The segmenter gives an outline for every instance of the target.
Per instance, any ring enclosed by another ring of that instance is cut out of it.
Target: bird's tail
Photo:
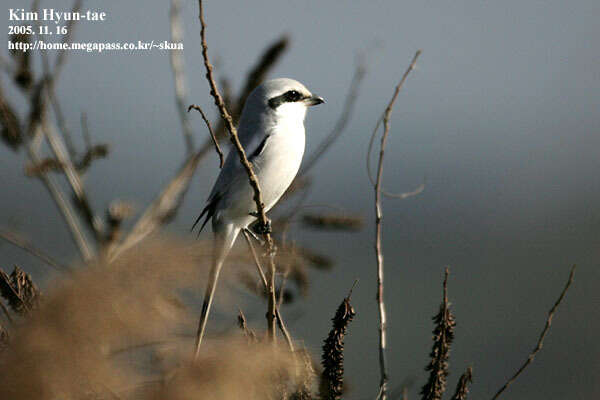
[[[213,253],[213,260],[206,289],[197,333],[196,342],[195,359],[198,357],[201,344],[204,335],[209,313],[214,295],[220,272],[226,257],[233,245],[239,233],[240,229],[230,225],[223,229],[215,232],[215,237]]]

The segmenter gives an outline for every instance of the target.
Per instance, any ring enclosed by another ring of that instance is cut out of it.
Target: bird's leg
[[[267,218],[266,223],[263,224],[259,219],[254,228],[257,233],[262,234],[270,234],[272,233],[272,229],[271,220]],[[259,214],[256,212],[251,212],[250,215],[259,218]]]

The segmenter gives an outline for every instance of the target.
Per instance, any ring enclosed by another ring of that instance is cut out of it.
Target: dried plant
[[[240,308],[237,320],[239,328],[240,328],[249,342],[253,343],[257,342],[257,338],[255,332],[248,327],[246,318],[241,309]]]
[[[468,386],[472,381],[472,368],[468,367],[466,371],[461,376],[458,382],[457,387],[455,393],[452,398],[452,400],[466,400],[469,392]]]
[[[109,146],[105,144],[100,144],[89,147],[83,155],[79,161],[75,165],[76,169],[81,172],[85,172],[92,164],[93,161],[104,158],[108,157],[109,151]]]
[[[176,296],[182,289],[199,287],[203,275],[199,269],[208,259],[209,250],[201,243],[188,244],[163,238],[159,241],[152,241],[124,254],[112,264],[100,262],[76,273],[49,290],[37,310],[14,329],[10,345],[0,356],[0,392],[9,399],[56,398],[79,399],[92,392],[106,393],[106,387],[117,394],[146,378],[144,370],[113,356],[114,350],[147,342],[166,342],[169,346],[182,347],[191,345],[178,334],[192,326],[193,320]],[[10,279],[12,289],[20,296],[9,304],[29,298],[22,293],[31,293],[31,289],[16,291],[14,281],[20,282],[20,287],[27,288],[27,279],[19,272]],[[169,371],[190,359],[174,354],[175,361],[164,368]],[[15,304],[18,311],[23,307]]]
[[[447,288],[448,270],[446,267],[443,288],[443,299],[438,314],[433,317],[435,327],[433,334],[434,345],[430,354],[431,359],[425,370],[431,372],[428,380],[421,390],[422,400],[440,400],[446,389],[446,379],[448,375],[448,362],[450,349],[454,334],[455,320],[450,310],[447,293]]]
[[[287,393],[295,392],[298,382],[302,382],[302,376],[297,376],[296,371],[301,365],[297,363],[288,351],[280,348],[275,348],[269,343],[248,345],[245,340],[226,339],[203,350],[194,363],[187,363],[175,371],[172,377],[148,391],[143,400],[216,399],[257,399],[288,399]]]
[[[30,65],[30,52],[25,52],[15,49],[10,51],[10,53],[14,61],[15,67],[13,79],[16,85],[25,90],[29,89],[33,82],[33,77]],[[30,36],[25,34],[18,34],[10,37],[11,42],[19,42],[30,43]]]
[[[0,294],[7,301],[14,313],[21,315],[25,315],[38,306],[41,293],[30,277],[31,276],[15,265],[10,277],[0,268]]]
[[[361,230],[364,224],[364,218],[353,216],[330,214],[305,214],[302,218],[304,225],[316,229],[330,230],[353,231]]]
[[[384,296],[384,259],[382,245],[382,231],[383,211],[381,203],[381,197],[383,193],[382,185],[384,158],[387,140],[390,129],[390,117],[395,103],[401,89],[410,72],[415,68],[416,62],[422,51],[418,49],[400,81],[396,86],[393,95],[388,104],[382,116],[376,125],[371,138],[372,143],[379,129],[381,122],[383,122],[383,131],[381,138],[376,179],[372,180],[369,165],[370,156],[372,148],[370,144],[367,154],[367,169],[375,194],[374,198],[375,218],[375,241],[374,245],[376,261],[377,275],[377,288],[376,297],[378,305],[379,319],[379,346],[380,382],[378,396],[378,400],[386,400],[387,394],[388,376],[386,354],[387,321]]]
[[[0,132],[2,140],[7,146],[13,150],[17,150],[23,142],[22,134],[18,117],[13,108],[4,96],[1,85],[0,87],[0,126],[1,132]]]
[[[563,300],[573,281],[576,265],[572,265],[567,281],[557,300],[549,311],[544,327],[541,332],[535,347],[528,356],[526,360],[515,373],[495,394],[492,399],[494,400],[500,397],[503,392],[517,379],[520,375],[533,361],[538,352],[542,349],[544,340],[549,331],[556,310]]]
[[[334,317],[332,318],[333,326],[328,336],[325,340],[322,350],[322,362],[323,370],[319,390],[321,400],[340,400],[343,393],[344,387],[344,367],[343,363],[344,359],[344,340],[348,325],[355,316],[355,312],[350,303],[350,294],[342,302],[338,308]]]
[[[313,394],[313,386],[316,379],[316,374],[312,358],[305,348],[296,351],[296,357],[299,361],[302,370],[296,391],[290,396],[290,400],[311,400],[315,398]]]

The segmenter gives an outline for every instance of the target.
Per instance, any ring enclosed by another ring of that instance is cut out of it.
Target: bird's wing
[[[205,217],[198,234],[200,233],[208,221],[215,213],[218,203],[239,179],[244,179],[247,173],[239,159],[236,149],[231,148],[228,154],[223,167],[220,172],[207,200],[206,205],[192,227],[192,231],[204,215]],[[257,135],[244,135],[240,131],[240,140],[251,163],[264,149],[269,137],[269,134]]]

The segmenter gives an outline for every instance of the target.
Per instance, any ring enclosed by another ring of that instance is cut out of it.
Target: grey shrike
[[[245,150],[260,184],[265,211],[270,210],[285,192],[297,174],[302,160],[305,146],[305,136],[304,119],[308,107],[324,103],[323,98],[314,95],[301,83],[291,79],[281,78],[267,81],[259,86],[248,96],[241,115],[238,128],[239,139]],[[192,228],[205,216],[200,232],[211,218],[215,240],[213,261],[205,294],[198,330],[196,349],[197,356],[204,333],[215,289],[221,268],[226,257],[241,230],[246,228],[256,220],[256,207],[253,190],[249,183],[247,173],[240,161],[235,149],[231,149],[209,196],[205,206]]]

